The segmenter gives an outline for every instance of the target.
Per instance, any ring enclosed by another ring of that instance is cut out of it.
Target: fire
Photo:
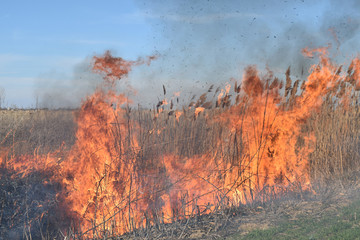
[[[153,224],[171,222],[180,219],[209,213],[216,210],[254,201],[264,201],[288,189],[300,191],[311,190],[311,185],[308,167],[308,156],[313,150],[313,144],[316,140],[313,134],[302,132],[302,125],[321,105],[326,95],[337,90],[345,82],[350,86],[359,87],[360,59],[353,59],[349,69],[351,74],[346,77],[341,75],[338,67],[329,60],[326,47],[312,50],[304,49],[303,53],[310,58],[319,53],[320,63],[311,68],[308,79],[300,84],[299,80],[292,83],[289,69],[286,74],[285,90],[282,82],[269,71],[262,77],[254,65],[246,68],[239,87],[235,81],[234,96],[230,96],[231,88],[229,84],[219,93],[214,103],[217,108],[207,111],[212,106],[212,102],[205,102],[207,95],[202,95],[196,105],[187,109],[166,112],[161,109],[155,113],[156,119],[162,116],[173,117],[174,121],[170,123],[175,128],[188,118],[191,110],[195,117],[191,121],[205,121],[207,131],[214,131],[220,126],[222,130],[212,136],[212,147],[199,153],[186,156],[169,152],[161,152],[156,155],[146,156],[146,150],[139,136],[143,135],[147,139],[155,135],[160,139],[166,129],[165,125],[145,132],[140,123],[130,119],[129,99],[123,94],[118,94],[115,89],[117,83],[130,72],[133,67],[142,64],[149,64],[155,57],[130,61],[114,57],[108,52],[99,57],[94,57],[93,70],[103,75],[104,81],[93,94],[84,100],[76,117],[77,124],[76,143],[63,157],[59,158],[55,152],[42,157],[38,155],[14,157],[1,156],[1,165],[26,174],[35,170],[50,170],[54,173],[51,180],[60,181],[63,186],[60,199],[67,205],[77,220],[75,226],[80,238],[108,236],[120,234]],[[168,103],[165,98],[158,107],[162,107]],[[176,143],[187,139],[171,139]],[[351,88],[343,88],[346,91],[351,92]]]
[[[76,144],[70,153],[66,162],[62,167],[64,183],[69,193],[67,200],[71,203],[72,210],[77,213],[82,221],[81,226],[85,230],[103,225],[103,234],[123,233],[139,226],[142,220],[136,220],[133,227],[131,221],[131,204],[137,197],[138,186],[136,159],[137,140],[127,134],[131,129],[124,117],[125,111],[122,106],[129,103],[124,94],[116,94],[114,88],[118,80],[126,76],[134,65],[144,64],[144,60],[130,62],[119,58],[112,57],[108,51],[103,57],[94,57],[94,71],[105,73],[103,86],[99,87],[94,94],[89,97],[83,102],[77,118],[78,128],[76,135]],[[96,233],[91,231],[90,235]]]

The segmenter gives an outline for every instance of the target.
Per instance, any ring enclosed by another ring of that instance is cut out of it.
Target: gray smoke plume
[[[137,90],[137,95],[133,98],[135,102],[147,107],[155,105],[163,97],[162,84],[166,87],[168,100],[174,92],[181,92],[181,98],[186,104],[193,94],[200,94],[207,90],[211,84],[221,86],[232,78],[241,79],[243,69],[250,64],[255,64],[262,72],[267,67],[282,79],[286,70],[290,65],[292,77],[302,79],[306,78],[310,66],[316,63],[316,59],[305,58],[300,51],[306,47],[313,48],[331,45],[330,52],[333,59],[342,64],[358,53],[353,50],[359,48],[359,16],[360,2],[355,0],[343,2],[338,0],[326,1],[318,1],[296,0],[280,1],[270,0],[256,1],[246,0],[242,1],[192,0],[171,1],[153,0],[136,0],[139,10],[133,17],[145,18],[152,28],[148,42],[160,56],[151,66],[137,66],[129,76],[129,82],[132,87]],[[39,79],[38,85],[42,86],[37,92],[43,106],[77,106],[82,98],[93,90],[102,78],[90,72],[88,59],[75,68],[73,80],[70,84],[63,84],[61,79],[47,83],[46,76]],[[126,86],[122,91],[129,91]],[[44,86],[48,86],[45,91]]]
[[[94,74],[91,69],[91,59],[87,58],[82,62],[75,66],[73,72],[72,76],[67,76],[67,75],[55,72],[51,72],[41,75],[36,81],[35,95],[37,99],[36,107],[43,108],[75,108],[80,106],[81,100],[94,91],[101,81],[101,76]]]
[[[139,14],[146,17],[152,25],[154,33],[154,44],[161,54],[160,60],[152,67],[151,74],[143,72],[141,76],[147,80],[142,84],[145,89],[149,87],[158,88],[157,93],[161,95],[161,85],[165,84],[170,92],[177,91],[199,93],[214,83],[220,85],[229,81],[231,77],[241,79],[242,69],[249,64],[256,64],[261,71],[268,67],[277,75],[283,77],[286,70],[290,65],[292,77],[302,79],[306,78],[310,66],[316,63],[316,59],[305,58],[300,51],[306,47],[313,48],[331,45],[330,53],[333,58],[341,63],[348,59],[349,55],[355,56],[354,49],[358,49],[359,45],[359,1],[308,1],[304,0],[288,1],[226,1],[204,0],[193,1],[189,0],[171,1],[152,0],[152,1],[138,0],[138,5],[141,10]],[[146,98],[147,94],[141,97]]]

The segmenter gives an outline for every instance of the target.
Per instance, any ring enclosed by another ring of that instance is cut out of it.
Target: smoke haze
[[[255,64],[258,68],[264,70],[267,66],[277,75],[282,78],[288,66],[291,66],[291,73],[293,77],[302,79],[306,77],[309,66],[314,63],[311,59],[304,58],[301,53],[301,49],[305,47],[318,47],[331,45],[330,53],[341,63],[358,53],[353,51],[359,47],[358,34],[360,5],[358,1],[324,1],[309,2],[304,0],[294,1],[215,1],[208,0],[192,1],[169,1],[151,0],[153,1],[136,0],[139,9],[137,16],[146,18],[152,29],[152,34],[149,38],[149,43],[161,57],[149,66],[143,66],[136,68],[129,76],[129,83],[139,93],[132,97],[136,103],[146,107],[152,107],[162,96],[162,85],[166,86],[169,97],[175,92],[180,92],[184,103],[194,94],[202,93],[212,84],[220,86],[232,78],[241,79],[243,69],[250,64]],[[44,106],[77,106],[81,99],[94,88],[99,81],[99,77],[91,73],[88,66],[89,59],[75,67],[73,81],[66,85],[62,85],[62,81],[47,82],[46,77],[39,79],[42,84],[46,84],[49,88],[36,92]],[[123,86],[123,90],[129,90]]]

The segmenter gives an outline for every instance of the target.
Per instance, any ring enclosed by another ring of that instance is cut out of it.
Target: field
[[[253,222],[252,224],[247,223],[239,224],[241,226],[239,231],[226,239],[230,239],[309,239],[359,239],[360,233],[358,214],[360,210],[359,193],[354,194],[354,188],[350,196],[342,192],[340,196],[327,198],[322,201],[298,201],[297,204],[282,204],[281,212],[274,218],[269,210],[267,213],[260,213],[258,219],[257,224]],[[266,212],[264,209],[262,212]]]
[[[304,234],[301,229],[308,229],[307,220],[322,228],[326,225],[349,220],[349,224],[340,227],[346,229],[356,227],[356,217],[348,214],[350,208],[358,209],[357,201],[346,207],[358,190],[360,141],[359,114],[360,62],[355,58],[346,71],[332,63],[323,50],[316,49],[305,54],[318,54],[320,63],[312,68],[307,79],[292,81],[290,67],[281,81],[270,72],[261,75],[254,66],[247,67],[242,81],[234,81],[222,90],[210,85],[207,92],[194,97],[187,106],[180,106],[176,95],[169,95],[163,86],[164,95],[154,109],[140,109],[132,107],[126,95],[115,92],[115,85],[136,65],[152,62],[152,58],[129,62],[106,53],[103,57],[95,57],[93,70],[104,75],[104,83],[90,96],[84,99],[80,108],[72,110],[0,110],[0,152],[1,173],[0,238],[23,239],[104,239],[138,238],[144,239],[194,238],[253,237],[257,238],[287,236],[298,238]],[[335,217],[330,208],[342,204],[345,208],[334,208],[340,215]],[[284,230],[294,226],[300,231],[291,232]],[[322,212],[327,213],[324,218],[316,219]],[[291,218],[291,223],[283,222]]]

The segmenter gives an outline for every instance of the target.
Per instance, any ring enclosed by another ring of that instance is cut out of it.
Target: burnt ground
[[[67,214],[67,206],[61,204],[58,194],[61,190],[61,184],[54,182],[50,183],[51,172],[40,172],[36,171],[24,176],[22,173],[18,173],[10,169],[0,167],[0,240],[5,239],[63,239],[58,230],[63,229],[70,224],[71,218]]]

